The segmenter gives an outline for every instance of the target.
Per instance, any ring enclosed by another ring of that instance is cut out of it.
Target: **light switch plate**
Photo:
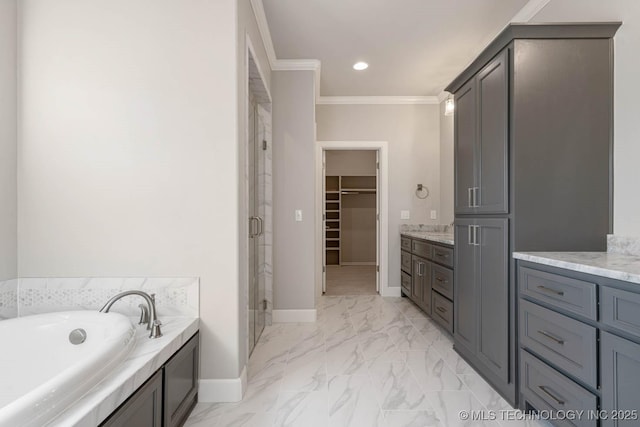
[[[297,222],[301,222],[303,217],[302,212],[302,210],[295,210],[295,221]]]
[[[408,210],[401,210],[400,215],[400,219],[405,220],[411,219],[410,218],[410,211]]]
[[[430,213],[430,218],[434,220],[437,219],[437,211],[435,210],[431,210]]]

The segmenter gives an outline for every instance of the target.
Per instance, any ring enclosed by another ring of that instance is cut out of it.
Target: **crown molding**
[[[329,105],[434,105],[439,104],[438,97],[434,96],[320,96],[317,100],[316,104]]]
[[[438,103],[441,103],[451,96],[453,96],[448,92],[443,90],[437,95]]]
[[[250,0],[252,8],[262,40],[271,68],[274,69],[274,64],[278,61],[276,55],[267,20],[263,5],[262,0]]]
[[[272,66],[272,70],[277,71],[319,71],[321,65],[319,60],[313,59],[299,59],[287,60],[277,59]]]
[[[514,23],[521,22],[528,22],[536,16],[551,0],[529,0],[513,17],[510,22]]]

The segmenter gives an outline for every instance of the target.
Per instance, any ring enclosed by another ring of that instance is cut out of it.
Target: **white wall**
[[[442,224],[451,224],[454,220],[454,125],[453,115],[447,116],[444,115],[445,107],[445,100],[440,105],[440,197],[441,207],[440,205],[441,214],[440,216]]]
[[[252,46],[254,59],[262,74],[266,88],[269,89],[271,84],[271,71],[264,45],[260,35],[253,11],[249,0],[237,0],[237,16],[238,20],[237,33],[237,47],[238,125],[238,139],[239,203],[239,215],[240,219],[238,228],[239,250],[239,301],[238,322],[240,326],[239,343],[241,364],[246,364],[248,360],[248,331],[247,316],[249,268],[248,263],[249,244],[248,231],[248,203],[249,191],[247,161],[247,87],[248,83],[247,66],[247,47],[249,42]]]
[[[640,86],[636,83],[640,66],[640,2],[632,0],[551,0],[551,2],[536,15],[531,22],[618,21],[624,22],[614,38],[615,47],[614,62],[614,180],[614,234],[640,236],[640,200],[637,183],[640,179],[638,164],[640,157],[640,144],[638,140],[638,118],[640,114]]]
[[[20,276],[199,276],[201,280],[201,378],[238,378],[240,371],[238,297],[238,131],[236,39],[237,35],[236,1],[122,0],[23,0],[21,10],[21,48],[18,56],[22,66],[18,166],[19,188],[19,272]]]
[[[274,256],[274,309],[315,309],[315,303],[315,166],[315,126],[314,71],[273,71],[272,76],[273,118],[273,206],[274,228],[273,248]],[[297,208],[303,211],[303,222],[296,222],[294,213]]]
[[[17,273],[17,221],[16,142],[16,103],[17,99],[16,62],[16,31],[17,17],[15,0],[0,0],[0,281],[7,279],[15,278]]]
[[[316,115],[318,136],[319,141],[348,140],[388,141],[389,149],[389,287],[400,287],[400,244],[399,227],[403,223],[441,224],[441,219],[430,220],[430,210],[440,210],[440,151],[439,128],[439,105],[318,105]],[[424,200],[419,199],[414,195],[418,183],[426,185],[430,191],[430,196]],[[400,220],[400,210],[411,210],[411,220]]]

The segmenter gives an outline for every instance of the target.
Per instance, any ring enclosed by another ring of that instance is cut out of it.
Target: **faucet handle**
[[[146,305],[142,304],[137,305],[141,310],[140,314],[139,325],[146,324],[150,323],[149,322],[149,311]]]
[[[152,338],[158,338],[162,336],[161,328],[161,324],[162,324],[159,320],[155,320],[154,322],[153,320],[153,324],[151,327],[151,331],[149,337]]]

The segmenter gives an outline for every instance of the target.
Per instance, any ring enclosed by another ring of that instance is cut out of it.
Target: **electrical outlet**
[[[433,220],[437,219],[437,211],[435,210],[431,210],[430,213],[430,218]]]
[[[303,217],[302,212],[302,210],[295,210],[295,221],[297,222],[301,222]]]
[[[400,219],[402,220],[406,220],[410,219],[410,211],[408,210],[401,210],[400,215]]]

